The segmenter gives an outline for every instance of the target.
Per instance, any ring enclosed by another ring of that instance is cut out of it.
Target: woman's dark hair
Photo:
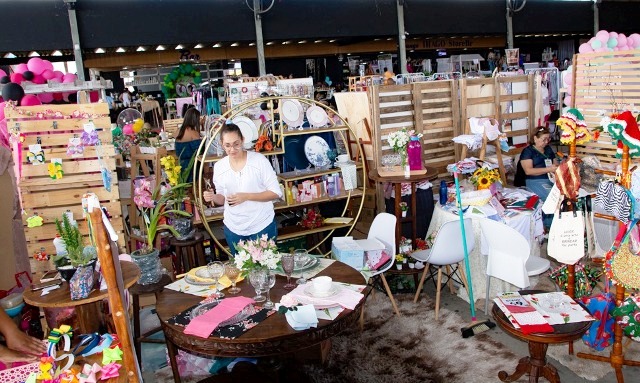
[[[539,138],[544,135],[549,135],[550,133],[549,129],[547,127],[541,126],[537,126],[539,127],[536,127],[534,132],[530,138],[529,143],[530,144],[535,144],[534,138]]]
[[[175,139],[182,139],[187,129],[187,128],[199,131],[200,123],[200,112],[195,108],[191,108],[186,111],[184,117],[183,122]]]
[[[222,136],[228,133],[236,133],[243,140],[245,139],[244,138],[240,129],[237,125],[230,123],[232,124],[224,124],[220,131],[220,136],[222,142]]]

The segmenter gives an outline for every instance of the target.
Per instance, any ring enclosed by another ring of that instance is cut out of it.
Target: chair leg
[[[448,278],[448,279],[447,283],[451,294],[455,294],[453,284],[452,278]],[[451,275],[451,269],[450,265],[446,265],[446,271],[447,275]]]
[[[490,281],[491,277],[488,273],[486,276],[486,281],[485,300],[485,310],[484,308],[485,315],[488,315],[489,304],[490,290]]]
[[[461,280],[469,296],[471,295],[467,279],[463,268],[463,264],[461,261],[458,265],[458,270],[460,274],[461,278]],[[471,296],[470,299],[471,301]]]
[[[390,290],[389,286],[385,277],[384,274],[380,274],[381,278],[387,294],[389,298],[390,299],[395,312],[400,317],[400,313],[394,298]]]
[[[413,302],[416,303],[422,290],[426,275],[430,268],[428,262],[425,266],[424,270],[419,283],[417,287],[415,296]]]
[[[439,314],[440,299],[441,289],[442,269],[442,267],[438,267],[437,286],[436,298],[435,315],[435,319],[438,320]]]

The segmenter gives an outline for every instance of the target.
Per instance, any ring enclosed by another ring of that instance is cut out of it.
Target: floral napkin
[[[307,304],[315,306],[316,309],[321,308],[325,308],[335,306],[340,306],[347,309],[353,310],[362,299],[363,299],[364,295],[345,286],[341,283],[333,282],[333,286],[337,291],[334,295],[326,297],[316,297],[311,295],[309,291],[313,288],[313,283],[311,280],[309,283],[298,286],[288,294],[294,298],[299,302],[303,304]]]
[[[546,293],[527,295],[523,296],[547,321],[551,325],[581,322],[595,320],[582,306],[577,303],[564,292],[554,292],[552,293]]]

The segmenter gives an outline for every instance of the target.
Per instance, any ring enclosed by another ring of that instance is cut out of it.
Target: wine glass
[[[290,282],[291,274],[293,273],[295,264],[294,260],[295,258],[293,254],[287,253],[288,254],[283,254],[281,259],[283,271],[284,271],[287,277],[287,282],[284,286],[285,289],[290,290],[294,289],[297,286]]]
[[[305,249],[297,249],[295,250],[294,251],[294,264],[297,264],[302,265],[306,263],[308,259],[308,251]],[[306,278],[304,276],[304,272],[301,272],[301,277],[295,282],[298,284],[306,284],[307,282]]]
[[[256,302],[262,302],[267,299],[262,295],[263,287],[266,283],[265,281],[266,277],[266,272],[263,270],[252,270],[249,275],[249,280],[251,284],[254,288],[256,292],[256,296],[252,298]]]
[[[228,293],[231,294],[238,294],[241,290],[241,288],[237,287],[236,286],[237,279],[240,273],[240,271],[232,261],[230,261],[225,264],[225,273],[226,275],[230,280],[232,284],[232,287],[228,289]]]
[[[331,168],[335,168],[335,161],[338,155],[338,153],[337,149],[328,149],[326,153],[328,158],[331,162]]]
[[[275,285],[276,277],[275,273],[267,272],[266,273],[264,281],[265,283],[264,287],[266,288],[267,300],[263,306],[264,308],[271,309],[275,306],[273,302],[271,301],[270,296],[270,289]]]
[[[213,284],[214,288],[214,292],[211,294],[217,299],[224,298],[224,294],[218,290],[218,284],[219,280],[224,274],[224,266],[222,262],[218,261],[213,261],[215,262],[210,262],[207,266],[207,270],[211,278],[214,280]]]

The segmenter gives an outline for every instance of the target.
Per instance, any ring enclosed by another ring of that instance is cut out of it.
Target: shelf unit
[[[264,103],[268,104],[270,121],[274,121],[279,111],[274,108],[274,104],[282,105],[283,100],[292,99],[298,100],[305,108],[317,106],[325,110],[329,110],[326,106],[313,100],[297,97],[280,96],[259,98],[247,101],[231,109],[224,114],[225,119],[221,119],[211,128],[209,138],[204,139],[196,155],[196,161],[211,164],[223,158],[222,156],[206,156],[213,144],[225,120],[238,116]],[[366,171],[362,146],[357,144],[352,154],[351,147],[347,149],[347,153],[351,159],[359,159],[356,163],[356,170],[360,175],[358,179],[359,187],[351,190],[343,190],[341,194],[332,197],[324,196],[308,201],[289,204],[283,201],[275,202],[274,211],[297,210],[334,201],[344,201],[345,205],[339,217],[346,217],[350,210],[350,200],[355,197],[361,197],[365,195],[367,186]],[[337,124],[319,128],[294,129],[290,130],[283,124],[275,123],[271,138],[276,147],[271,152],[262,152],[265,156],[270,156],[287,153],[283,138],[287,136],[310,135],[330,132],[339,134],[345,143],[347,134],[355,135],[354,131],[345,119],[338,115],[340,120]],[[350,223],[344,224],[326,224],[318,228],[310,229],[305,229],[299,226],[290,226],[279,229],[278,240],[284,240],[302,236],[322,233],[326,234],[307,247],[309,251],[314,251],[330,238],[337,229],[347,229],[347,235],[351,232],[361,214],[364,198],[359,201]],[[220,224],[223,218],[222,213],[206,216],[202,195],[204,188],[203,176],[204,172],[204,166],[194,166],[194,193],[197,207],[202,218],[196,221],[204,226],[220,249],[228,253],[226,249],[215,236],[210,224]],[[278,179],[286,186],[292,182],[342,172],[341,168],[314,168],[309,170],[295,171],[278,174]]]

